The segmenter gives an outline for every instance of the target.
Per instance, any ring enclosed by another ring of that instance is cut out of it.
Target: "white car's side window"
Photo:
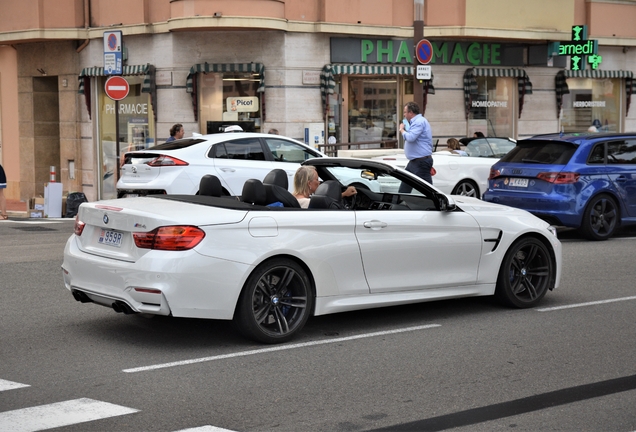
[[[317,156],[301,146],[289,141],[273,138],[266,138],[265,141],[274,158],[274,160],[280,162],[301,163],[306,160],[311,159]]]
[[[209,156],[213,158],[231,159],[240,160],[266,160],[260,141],[256,138],[248,138],[216,144],[210,151]]]

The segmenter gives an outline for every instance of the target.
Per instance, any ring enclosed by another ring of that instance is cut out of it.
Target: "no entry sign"
[[[118,101],[124,99],[128,95],[129,91],[129,85],[127,81],[122,77],[118,76],[112,76],[108,78],[105,84],[105,89],[106,95],[114,101]]]

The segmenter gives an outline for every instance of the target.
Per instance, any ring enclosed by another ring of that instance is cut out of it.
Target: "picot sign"
[[[558,56],[570,56],[570,70],[585,70],[588,62],[592,69],[596,70],[602,61],[602,57],[598,53],[598,40],[587,40],[587,26],[581,26],[577,25],[572,27],[572,33],[571,42],[559,42]]]

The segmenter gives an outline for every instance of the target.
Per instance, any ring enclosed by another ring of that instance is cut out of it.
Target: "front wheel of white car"
[[[310,280],[304,269],[293,260],[286,258],[276,258],[262,264],[255,269],[248,279],[240,296],[235,318],[235,323],[238,329],[244,336],[262,343],[279,343],[288,341],[303,328],[312,310],[314,299]]]
[[[545,244],[536,238],[526,237],[512,244],[505,256],[500,269],[495,292],[495,296],[506,305],[519,308],[528,308],[536,306],[546,294],[551,284],[555,279],[555,268],[549,251]]]

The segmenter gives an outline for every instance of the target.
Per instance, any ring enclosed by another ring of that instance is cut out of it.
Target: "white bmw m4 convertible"
[[[316,168],[322,182],[310,200],[309,209],[302,209],[287,189],[287,174],[273,172],[263,180],[249,179],[238,197],[223,196],[222,184],[212,175],[204,176],[198,195],[161,195],[85,203],[79,209],[74,232],[66,244],[62,268],[65,286],[79,302],[99,304],[119,312],[234,321],[238,330],[248,338],[265,343],[281,343],[297,335],[310,317],[346,311],[471,296],[494,296],[513,308],[535,307],[548,291],[558,287],[561,271],[561,244],[553,227],[525,211],[461,196],[449,197],[412,174],[382,162],[356,159],[316,158],[303,162]],[[356,196],[341,198],[342,188],[353,181],[358,184]]]

